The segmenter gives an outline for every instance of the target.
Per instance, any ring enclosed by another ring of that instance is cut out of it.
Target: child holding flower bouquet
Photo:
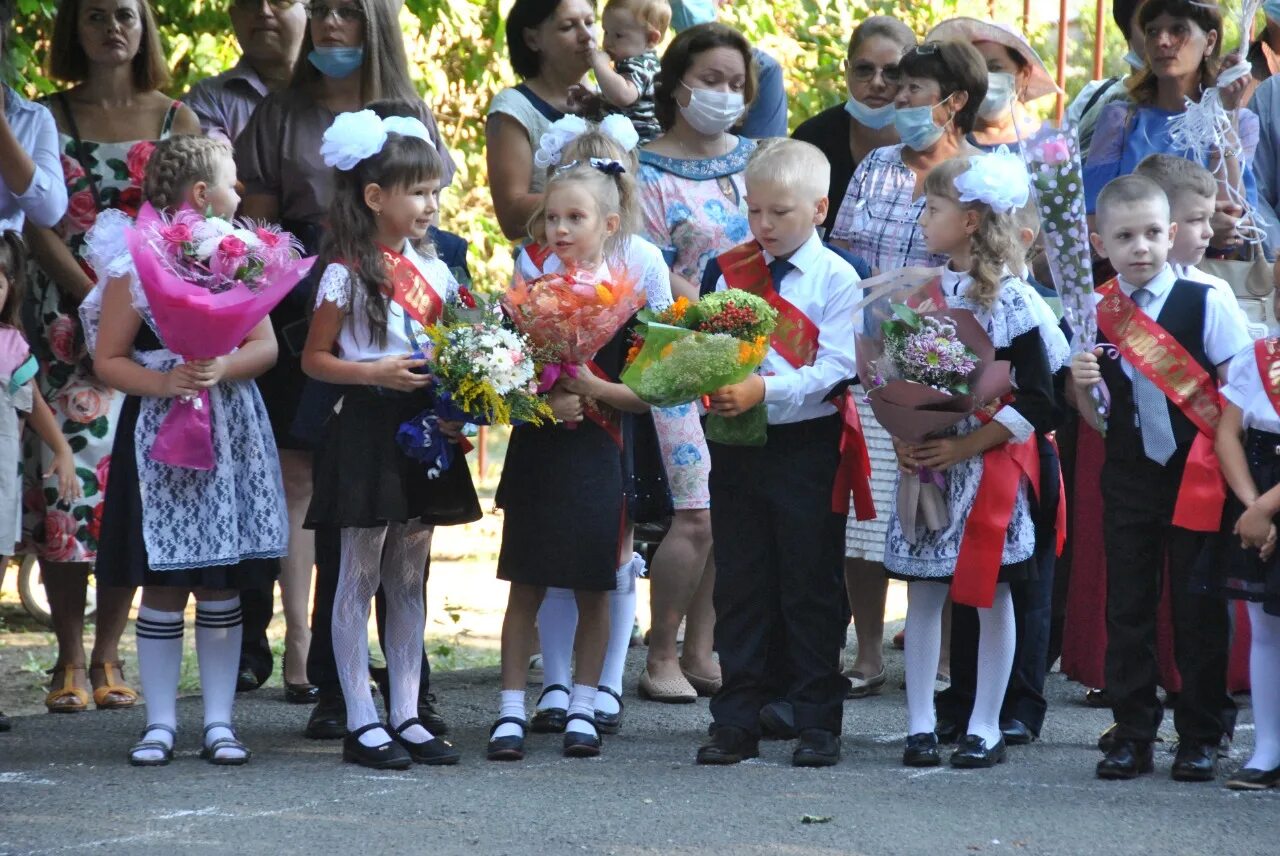
[[[112,452],[111,478],[106,488],[96,572],[100,586],[144,587],[137,622],[138,659],[148,723],[128,758],[134,766],[161,766],[171,762],[176,731],[176,699],[182,659],[183,613],[189,594],[196,597],[196,645],[204,707],[203,758],[216,765],[243,765],[251,753],[236,737],[231,723],[242,632],[239,590],[272,580],[287,546],[287,524],[277,452],[263,403],[253,380],[273,364],[277,350],[265,303],[239,317],[228,354],[210,359],[185,359],[173,303],[188,300],[217,301],[220,294],[257,303],[255,288],[287,290],[303,274],[288,235],[264,228],[233,228],[227,219],[237,209],[236,171],[229,146],[204,137],[174,136],[160,143],[149,161],[144,190],[147,201],[135,226],[121,213],[104,212],[87,239],[95,268],[104,279],[80,307],[87,340],[101,380],[126,394]],[[199,428],[202,410],[205,430],[185,431],[169,452],[204,448],[211,460],[173,464],[164,441],[183,414]],[[219,337],[225,315],[204,317],[201,339]],[[251,287],[246,269],[277,270],[285,271],[269,283],[263,275]]]
[[[909,766],[935,766],[940,763],[933,696],[940,646],[941,619],[948,592],[954,588],[956,600],[979,607],[980,630],[975,700],[964,738],[950,760],[955,767],[989,767],[1005,760],[1006,752],[998,721],[1015,651],[1015,621],[1009,582],[1033,576],[1036,539],[1031,483],[1040,474],[1034,436],[1052,431],[1055,415],[1053,376],[1066,354],[1065,343],[1034,289],[1009,271],[1020,268],[1023,255],[1015,213],[1028,203],[1030,181],[1021,159],[1005,151],[947,161],[935,168],[925,181],[927,200],[921,222],[929,251],[951,259],[941,275],[948,308],[970,311],[990,338],[996,360],[1008,360],[1014,391],[977,414],[969,415],[942,436],[913,445],[894,438],[902,479],[917,478],[925,466],[943,479],[948,518],[938,529],[918,524],[908,533],[896,507],[891,514],[884,561],[890,575],[909,582],[905,653],[909,726],[903,762]]]
[[[305,526],[341,529],[341,559],[332,622],[334,653],[348,715],[343,760],[378,769],[405,768],[412,764],[453,765],[460,756],[448,742],[432,734],[419,719],[418,706],[424,620],[423,585],[433,526],[473,521],[482,516],[464,457],[456,453],[447,468],[437,474],[406,456],[396,441],[399,428],[429,406],[427,360],[413,355],[430,350],[426,328],[435,324],[458,285],[447,268],[426,246],[418,249],[436,211],[442,165],[424,126],[417,119],[397,116],[381,118],[371,110],[340,114],[325,133],[320,153],[337,174],[325,255],[329,262],[321,277],[301,367],[311,378],[343,387],[343,395],[330,418],[315,463],[315,489]],[[368,684],[368,606],[381,583],[387,602],[385,649],[390,683],[389,723],[379,722]],[[440,429],[456,440],[463,423],[441,420]]]

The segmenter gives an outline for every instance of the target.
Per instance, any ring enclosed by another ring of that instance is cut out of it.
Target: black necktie
[[[772,283],[776,291],[781,291],[781,283],[789,271],[796,269],[792,263],[785,259],[777,258],[768,264]]]

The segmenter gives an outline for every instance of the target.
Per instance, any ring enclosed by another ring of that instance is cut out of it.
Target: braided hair
[[[197,182],[215,183],[218,179],[218,170],[223,157],[232,157],[232,150],[227,143],[198,135],[174,135],[158,143],[147,163],[143,187],[144,197],[158,210],[175,208],[181,205],[188,190]]]

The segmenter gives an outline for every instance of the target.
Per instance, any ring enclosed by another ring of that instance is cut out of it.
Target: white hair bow
[[[1010,152],[1007,146],[1002,145],[994,152],[969,158],[969,168],[955,179],[955,185],[961,202],[983,202],[999,213],[1005,213],[1028,204],[1030,189],[1030,177],[1022,158]]]
[[[534,164],[542,170],[561,163],[563,149],[576,139],[591,130],[589,123],[577,115],[566,115],[552,124],[539,140],[539,147],[534,156]],[[631,152],[639,142],[639,135],[630,119],[620,114],[610,114],[599,125],[601,132],[608,136],[621,147],[624,152]]]
[[[320,152],[326,165],[344,171],[353,169],[362,161],[382,151],[390,134],[421,139],[431,145],[434,143],[425,125],[415,117],[394,116],[381,118],[371,110],[364,110],[339,114],[323,135]]]

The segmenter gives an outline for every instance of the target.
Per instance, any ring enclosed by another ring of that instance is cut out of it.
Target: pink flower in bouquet
[[[75,560],[78,552],[76,534],[78,527],[76,519],[69,513],[58,509],[49,509],[46,513],[44,524],[44,545],[43,558],[53,562]]]
[[[90,190],[82,190],[70,196],[65,218],[69,234],[80,234],[88,231],[97,220],[97,206]]]
[[[69,420],[82,424],[89,424],[106,415],[110,404],[110,393],[93,386],[73,386],[60,396],[63,411]]]
[[[136,217],[138,211],[143,201],[141,190],[139,186],[129,186],[122,190],[118,198],[118,207],[131,217]]]
[[[181,252],[184,245],[193,241],[193,231],[187,223],[180,221],[176,221],[160,227],[158,231],[161,238],[176,252]]]
[[[1058,136],[1045,142],[1042,147],[1041,156],[1044,162],[1052,167],[1070,160],[1071,156],[1070,146],[1066,139]]]
[[[268,250],[275,250],[287,245],[285,238],[278,232],[268,228],[260,227],[254,231],[257,237],[261,243],[262,247]]]
[[[60,362],[69,364],[75,362],[75,349],[76,327],[75,321],[69,315],[59,315],[50,325],[48,335],[50,347],[55,358]]]
[[[107,488],[111,459],[111,455],[108,454],[99,461],[95,470],[95,474],[101,494],[104,496]]]
[[[249,255],[250,249],[247,243],[236,235],[227,235],[219,241],[211,262],[210,269],[214,274],[234,279],[237,270],[242,266]]]
[[[147,141],[142,141],[131,147],[126,156],[126,165],[131,183],[141,188],[145,176],[147,164],[156,147],[154,143]]]
[[[75,182],[81,179],[85,178],[86,174],[79,161],[64,154],[61,157],[61,164],[64,175],[65,182],[69,187]]]

